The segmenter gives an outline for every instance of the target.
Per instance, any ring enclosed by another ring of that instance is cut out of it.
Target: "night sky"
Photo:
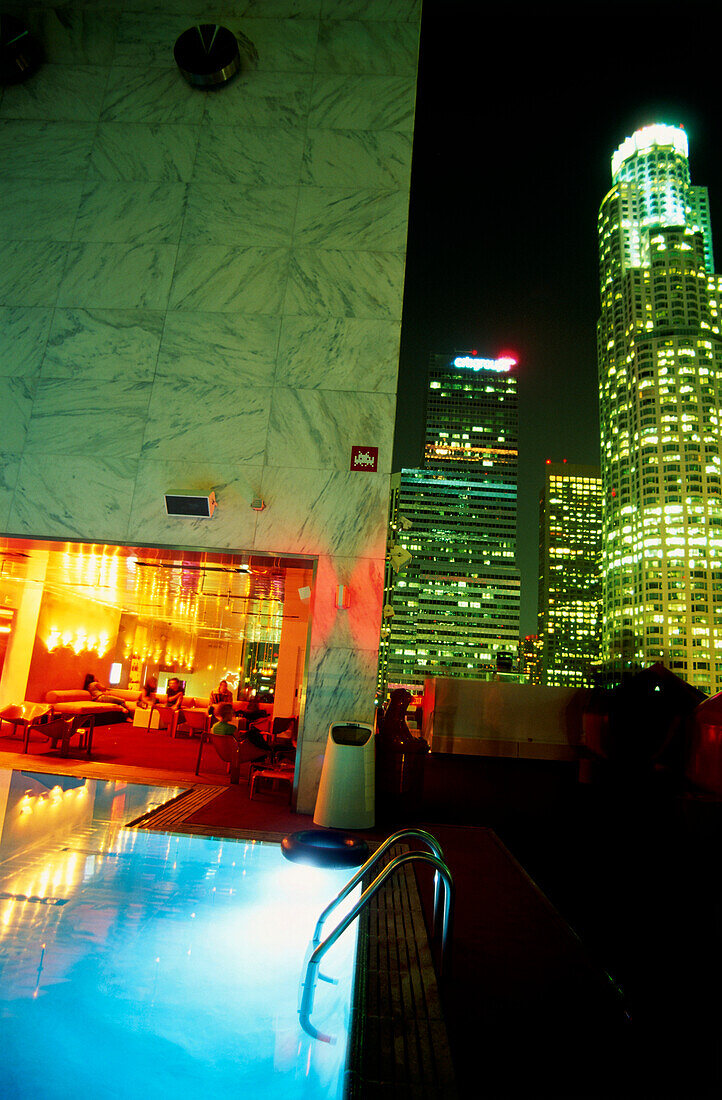
[[[692,182],[709,187],[713,232],[717,225],[718,271],[722,257],[722,136],[720,54],[714,16],[717,4],[587,3],[534,7],[437,0],[424,0],[394,468],[420,464],[423,436],[423,405],[429,353],[472,349],[489,358],[510,349],[519,359],[520,437],[518,546],[522,580],[522,633],[536,632],[539,497],[545,459],[599,463],[599,440],[596,359],[598,303],[596,218],[601,201],[611,186],[610,155],[627,135],[652,121],[684,126],[689,136]]]

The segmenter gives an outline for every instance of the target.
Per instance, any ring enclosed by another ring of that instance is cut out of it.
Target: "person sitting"
[[[211,692],[210,701],[213,706],[223,703],[233,703],[233,698],[232,693],[229,688],[226,680],[221,680],[216,690]]]
[[[245,737],[240,737],[238,729],[233,723],[233,709],[231,703],[221,703],[214,706],[214,715],[217,720],[211,728],[210,733],[212,739],[219,738],[223,739],[221,744],[217,745],[219,755],[230,763],[230,782],[238,784],[240,780],[240,765],[260,759],[269,752],[268,746],[258,731],[250,730]],[[229,737],[232,741],[226,741]]]
[[[171,677],[168,681],[166,688],[166,706],[180,712],[184,694],[184,690],[179,679],[175,677]]]
[[[119,705],[124,711],[127,717],[132,717],[132,713],[128,707],[126,701],[119,697],[113,695],[106,686],[101,683],[93,673],[86,674],[83,686],[83,690],[89,692],[93,701],[98,702],[110,703]]]
[[[241,712],[249,722],[265,717],[267,712],[255,702],[247,703],[242,709]]]
[[[157,691],[157,681],[153,678],[149,678],[143,687],[137,701],[136,706],[141,709],[149,709],[158,702]]]
[[[168,680],[166,687],[166,700],[165,707],[176,713],[176,717],[170,724],[173,732],[174,737],[182,726],[184,732],[189,732],[185,724],[185,717],[182,708],[184,697],[184,687],[181,682],[177,677],[173,677]]]

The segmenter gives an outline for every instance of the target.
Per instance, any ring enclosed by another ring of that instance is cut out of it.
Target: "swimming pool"
[[[319,982],[313,1021],[338,1038],[333,1046],[312,1040],[300,1029],[297,1016],[299,980],[316,917],[352,873],[302,866],[284,861],[278,845],[127,829],[122,825],[179,792],[168,789],[20,772],[0,772],[0,1030],[6,1055],[0,1061],[0,1095],[18,1097],[144,1097],[253,1094],[265,1098],[339,1098],[343,1090],[356,938],[348,932],[324,959],[324,971],[339,979],[337,985]]]

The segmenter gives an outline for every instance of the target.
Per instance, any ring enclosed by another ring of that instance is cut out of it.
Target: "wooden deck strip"
[[[348,1100],[365,1100],[369,1097],[450,1098],[457,1096],[447,1034],[441,1011],[441,1000],[414,872],[411,865],[406,865],[373,897],[361,919],[359,934],[359,974],[351,1044],[352,1064],[348,1079]],[[388,852],[387,861],[406,849],[399,847]]]
[[[203,786],[186,790],[170,802],[147,813],[135,821],[129,823],[129,827],[158,831],[173,831],[187,819],[203,806],[212,801],[226,788],[222,786]]]

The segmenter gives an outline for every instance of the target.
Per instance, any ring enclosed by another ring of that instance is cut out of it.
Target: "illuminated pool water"
[[[0,1067],[0,1096],[62,1098],[84,1095],[119,1098],[226,1096],[333,1098],[342,1096],[356,938],[347,933],[324,959],[324,971],[340,979],[337,985],[319,982],[313,1023],[338,1038],[333,1046],[312,1040],[298,1027],[299,978],[316,917],[352,873],[304,867],[286,862],[275,844],[129,830],[121,825],[177,793],[169,789],[17,772],[0,772],[0,1030],[4,1042]]]

